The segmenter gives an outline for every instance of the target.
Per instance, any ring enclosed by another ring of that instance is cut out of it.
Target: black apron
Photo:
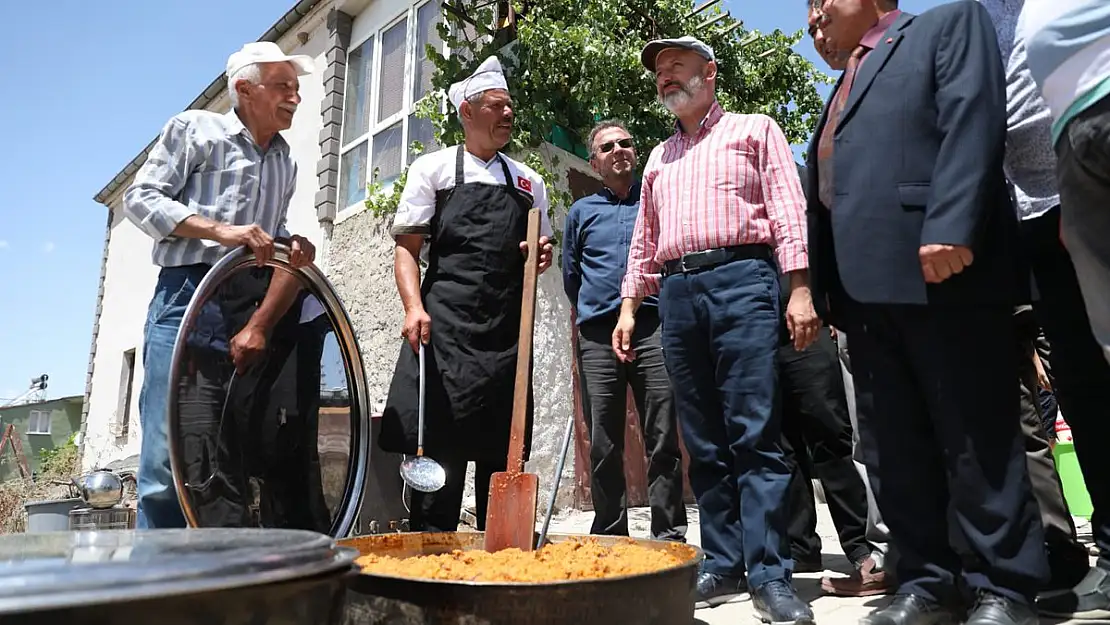
[[[508,451],[522,304],[524,258],[519,245],[525,239],[532,198],[516,189],[510,170],[500,153],[496,155],[505,176],[506,184],[464,183],[464,148],[458,147],[454,188],[437,191],[435,215],[431,219],[428,264],[421,290],[424,307],[431,319],[431,339],[425,348],[426,378],[424,452],[431,457],[504,461]],[[417,444],[419,359],[417,354],[404,339],[383,414],[378,447],[387,452],[416,454]],[[529,385],[525,456],[529,455],[533,423],[533,396]]]

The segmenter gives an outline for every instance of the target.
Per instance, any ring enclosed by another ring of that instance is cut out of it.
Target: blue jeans
[[[173,347],[186,309],[198,284],[210,268],[198,265],[184,267],[162,268],[149,306],[144,331],[144,343],[142,356],[144,378],[139,400],[139,409],[142,434],[137,485],[138,500],[136,526],[141,529],[186,527],[186,521],[179,505],[171,471],[167,430],[167,403]]]
[[[674,388],[677,413],[690,460],[689,476],[699,507],[705,572],[735,576],[746,573],[752,589],[774,580],[790,580],[794,566],[786,546],[786,505],[790,473],[780,446],[781,425],[773,408],[777,384],[777,351],[781,319],[780,289],[777,271],[769,261],[746,258],[695,273],[671,275],[663,279],[660,298],[664,360]]]

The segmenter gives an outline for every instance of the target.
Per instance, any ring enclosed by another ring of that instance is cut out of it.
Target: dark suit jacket
[[[1005,77],[995,32],[988,14],[976,1],[960,0],[917,15],[902,13],[860,67],[834,137],[834,205],[831,211],[820,200],[818,189],[818,140],[825,126],[827,106],[808,149],[806,186],[811,279],[817,313],[834,325],[844,324],[845,295],[860,303],[934,305],[1012,303],[1020,296],[1020,272],[1015,254],[1017,220],[1001,167],[1006,136]],[[917,251],[924,244],[968,245],[974,253],[974,264],[939,285],[925,283]]]

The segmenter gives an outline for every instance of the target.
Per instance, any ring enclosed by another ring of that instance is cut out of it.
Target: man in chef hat
[[[476,462],[477,526],[484,529],[491,474],[506,470],[520,322],[528,213],[533,206],[542,212],[539,271],[549,268],[552,256],[548,195],[542,178],[528,166],[499,152],[510,141],[514,118],[513,104],[499,59],[491,55],[467,78],[452,85],[447,93],[464,129],[465,142],[419,157],[410,168],[391,231],[395,239],[395,276],[405,313],[399,357],[383,415],[379,446],[387,452],[416,454],[420,368],[417,350],[425,348],[425,453],[446,468],[446,486],[433,493],[412,492],[410,526],[413,531],[456,531],[459,522],[468,461]],[[422,282],[418,259],[426,244],[427,271]],[[527,447],[531,437],[533,400],[529,389]]]

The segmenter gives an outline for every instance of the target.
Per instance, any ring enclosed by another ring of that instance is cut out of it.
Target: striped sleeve
[[[655,169],[659,155],[663,150],[662,144],[653,151],[645,168],[641,186],[641,201],[630,245],[626,273],[622,283],[621,294],[622,298],[640,299],[658,293],[660,285],[660,264],[655,260],[659,233],[659,220],[652,194],[652,185],[656,174]]]
[[[125,193],[123,200],[124,214],[145,233],[157,241],[166,240],[183,220],[198,213],[177,200],[192,170],[201,163],[203,156],[191,139],[192,133],[187,121],[176,115],[166,124],[151,150],[146,161],[138,171],[132,184]]]
[[[772,118],[761,115],[763,128],[760,159],[761,164],[760,179],[763,198],[775,243],[776,257],[782,273],[808,269],[806,203],[791,150],[782,130]]]

